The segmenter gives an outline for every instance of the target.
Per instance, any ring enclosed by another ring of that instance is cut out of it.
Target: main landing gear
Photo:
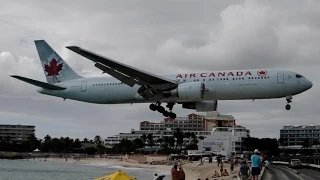
[[[175,103],[168,103],[166,107],[170,110],[168,111],[166,111],[164,107],[160,105],[162,104],[159,102],[155,103],[157,104],[150,104],[149,108],[151,109],[149,110],[155,111],[157,110],[158,112],[163,114],[163,116],[173,118],[171,119],[175,119],[176,118],[176,114],[172,112],[172,111],[174,104]]]
[[[292,102],[292,96],[287,96],[286,99],[287,101],[287,105],[285,106],[286,110],[290,110],[291,108],[290,104],[288,104]]]

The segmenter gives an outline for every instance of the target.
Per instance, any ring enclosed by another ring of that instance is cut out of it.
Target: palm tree
[[[89,142],[88,138],[84,138],[83,141],[83,143],[89,143]]]
[[[147,135],[148,146],[149,145],[151,147],[155,146],[154,145],[153,135],[151,133]]]
[[[283,138],[279,138],[278,140],[278,144],[282,146],[283,148],[283,153],[285,151],[285,147],[283,147],[287,144],[287,140]]]
[[[175,146],[175,142],[176,142],[175,138],[171,136],[172,137],[165,137],[164,141],[165,139],[165,143],[166,141],[167,143],[171,149],[172,148]]]
[[[160,148],[162,146],[164,141],[163,138],[160,138],[156,140],[156,143],[159,143]]]
[[[191,134],[190,132],[185,132],[187,133],[184,133],[185,138],[188,138],[188,143],[190,146],[191,142],[191,137],[192,139]],[[193,132],[193,134],[194,134],[194,133]]]
[[[305,138],[302,144],[302,149],[310,148],[311,147],[311,143],[309,139],[310,138]]]
[[[313,139],[312,142],[312,146],[313,144],[316,148],[316,152],[318,152],[318,151],[317,147],[320,143],[318,139]]]
[[[148,135],[144,134],[141,136],[142,142],[143,140],[144,146],[145,146],[147,138],[147,136]]]
[[[181,130],[180,128],[177,128],[173,135],[176,139],[177,140],[176,143],[176,148],[174,149],[177,149],[177,147],[180,147],[180,151],[182,149],[184,134]]]
[[[101,136],[97,135],[94,137],[94,143],[100,145],[102,144],[102,140]]]

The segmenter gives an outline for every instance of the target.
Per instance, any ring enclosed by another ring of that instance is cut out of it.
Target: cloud
[[[234,69],[267,68],[289,69],[303,74],[314,83],[314,88],[293,98],[292,110],[287,112],[284,108],[286,103],[285,99],[246,101],[219,101],[219,112],[234,115],[238,124],[250,128],[253,136],[278,137],[280,128],[284,125],[315,124],[318,116],[317,101],[319,75],[320,33],[318,20],[320,3],[316,1],[255,1],[251,0],[241,1],[203,1],[199,3],[192,1],[166,1],[152,2],[140,0],[134,0],[126,2],[82,1],[73,2],[57,1],[51,2],[35,1],[31,4],[24,1],[3,2],[0,11],[0,69],[2,86],[0,90],[0,112],[4,123],[36,124],[37,128],[37,136],[42,137],[49,133],[55,136],[87,137],[92,138],[97,134],[105,137],[138,127],[140,120],[160,121],[164,117],[158,113],[150,111],[147,104],[102,105],[90,104],[41,95],[36,92],[37,88],[9,77],[12,73],[44,81],[45,79],[33,41],[37,39],[44,39],[82,76],[106,76],[93,66],[92,62],[68,50],[65,46],[76,45],[147,71],[159,74]],[[184,116],[195,111],[182,109],[179,105],[173,108],[179,116]]]

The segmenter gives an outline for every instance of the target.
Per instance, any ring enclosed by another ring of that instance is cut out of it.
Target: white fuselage
[[[177,81],[178,83],[199,82],[203,82],[205,85],[206,91],[202,100],[200,101],[223,100],[234,100],[257,99],[265,99],[280,98],[288,96],[292,96],[304,92],[312,87],[312,82],[295,72],[283,70],[266,70],[267,74],[259,74],[262,70],[245,70],[235,71],[216,71],[204,73],[194,73],[170,75],[164,75],[162,76]],[[54,91],[41,88],[37,91],[40,93],[63,98],[92,103],[103,104],[139,103],[143,103],[152,102],[152,101],[143,99],[137,92],[140,86],[136,85],[132,87],[122,83],[117,79],[110,77],[94,77],[90,78],[82,78],[63,82],[56,84],[68,88],[65,90],[58,90]],[[161,102],[186,102],[190,100],[180,99],[177,97],[162,99]]]

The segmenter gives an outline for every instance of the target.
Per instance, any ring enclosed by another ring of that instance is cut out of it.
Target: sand
[[[228,176],[216,178],[212,178],[213,174],[215,170],[219,172],[219,169],[216,162],[211,164],[205,163],[202,165],[198,162],[190,162],[192,163],[187,163],[182,166],[185,172],[186,176],[186,180],[197,180],[199,177],[201,180],[205,180],[206,178],[218,180],[238,180],[238,178],[231,178],[234,176],[238,173],[239,166],[234,168],[237,170],[232,173],[230,173],[230,168],[229,164],[224,164],[225,170],[226,168],[230,175]],[[50,158],[47,160],[52,161],[56,161],[68,163],[98,163],[105,162],[111,164],[127,167],[147,168],[156,169],[161,171],[170,173],[172,166],[164,165],[155,165],[141,164],[137,162],[132,160],[124,161],[116,159],[100,158],[86,158],[82,159],[78,162],[72,159],[68,159],[68,161],[65,161],[65,158]]]

